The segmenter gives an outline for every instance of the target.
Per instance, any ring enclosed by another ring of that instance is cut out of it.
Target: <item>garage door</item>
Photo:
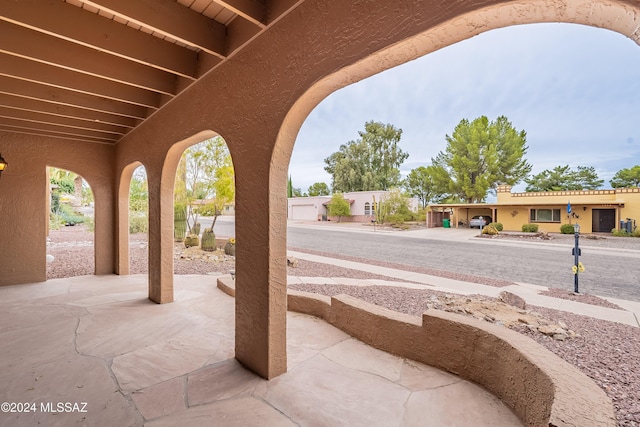
[[[292,211],[291,215],[292,215],[291,219],[298,220],[317,220],[317,215],[318,215],[316,207],[312,204],[310,205],[296,205],[292,206]]]

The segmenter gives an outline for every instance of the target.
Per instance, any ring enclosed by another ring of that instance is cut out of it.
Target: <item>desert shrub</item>
[[[498,222],[493,222],[489,224],[487,224],[487,226],[491,226],[493,227],[499,232],[503,231],[503,224]]]
[[[562,224],[560,228],[560,232],[563,234],[575,234],[574,226],[571,224]]]
[[[401,224],[405,222],[405,217],[403,214],[399,214],[393,213],[395,214],[391,214],[387,215],[386,220],[387,223],[396,224]]]
[[[611,233],[612,233],[613,236],[620,237],[640,237],[640,228],[636,228],[632,233],[630,233],[625,230],[612,229]]]
[[[539,228],[538,224],[524,224],[522,227],[522,232],[531,232],[533,233],[538,232],[538,228]]]
[[[207,217],[216,215],[216,208],[214,203],[210,203],[198,207],[198,208],[194,209],[194,212],[198,213],[199,215]]]
[[[131,215],[129,219],[129,231],[131,234],[142,233],[148,233],[148,219],[146,215]]]
[[[499,231],[494,225],[490,224],[488,225],[486,225],[482,230],[482,234],[493,235],[498,235],[499,233]]]

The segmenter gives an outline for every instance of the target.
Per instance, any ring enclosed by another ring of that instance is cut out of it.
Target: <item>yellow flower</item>
[[[236,239],[232,237],[233,238],[229,238],[228,241],[228,243],[233,244],[237,243],[236,242]]]
[[[580,272],[584,272],[585,270],[584,266],[580,261],[578,264],[578,271]]]
[[[574,275],[577,274],[578,270],[578,267],[575,265],[572,266],[572,271]]]

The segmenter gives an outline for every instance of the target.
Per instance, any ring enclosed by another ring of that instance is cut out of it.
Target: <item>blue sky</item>
[[[609,180],[617,170],[640,164],[640,47],[628,38],[612,31],[573,24],[535,24],[509,27],[484,33],[344,88],[330,95],[313,110],[299,131],[289,169],[294,185],[305,191],[314,182],[331,183],[331,176],[325,172],[323,159],[339,149],[340,144],[357,139],[366,121],[373,120],[391,124],[403,130],[400,147],[411,155],[400,168],[403,176],[415,167],[430,164],[430,159],[446,147],[445,134],[450,135],[462,118],[473,119],[485,114],[490,120],[505,114],[517,130],[526,130],[529,149],[526,158],[533,166],[533,174],[559,165],[594,166],[608,189]],[[524,185],[518,185],[515,190],[524,191]]]

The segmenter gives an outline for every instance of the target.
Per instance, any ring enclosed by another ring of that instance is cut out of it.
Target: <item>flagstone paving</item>
[[[217,289],[214,278],[209,276],[175,276],[176,302],[165,305],[153,304],[146,299],[146,276],[85,276],[36,284],[0,288],[0,339],[4,345],[0,357],[0,401],[35,404],[36,411],[0,413],[0,426],[48,425],[146,426],[252,426],[427,425],[450,426],[518,426],[523,425],[504,404],[484,389],[445,372],[371,348],[317,318],[295,313],[288,313],[288,372],[267,382],[244,369],[233,357],[234,300]],[[66,412],[64,403],[78,404],[77,411]],[[62,411],[56,411],[58,402],[63,403]]]

